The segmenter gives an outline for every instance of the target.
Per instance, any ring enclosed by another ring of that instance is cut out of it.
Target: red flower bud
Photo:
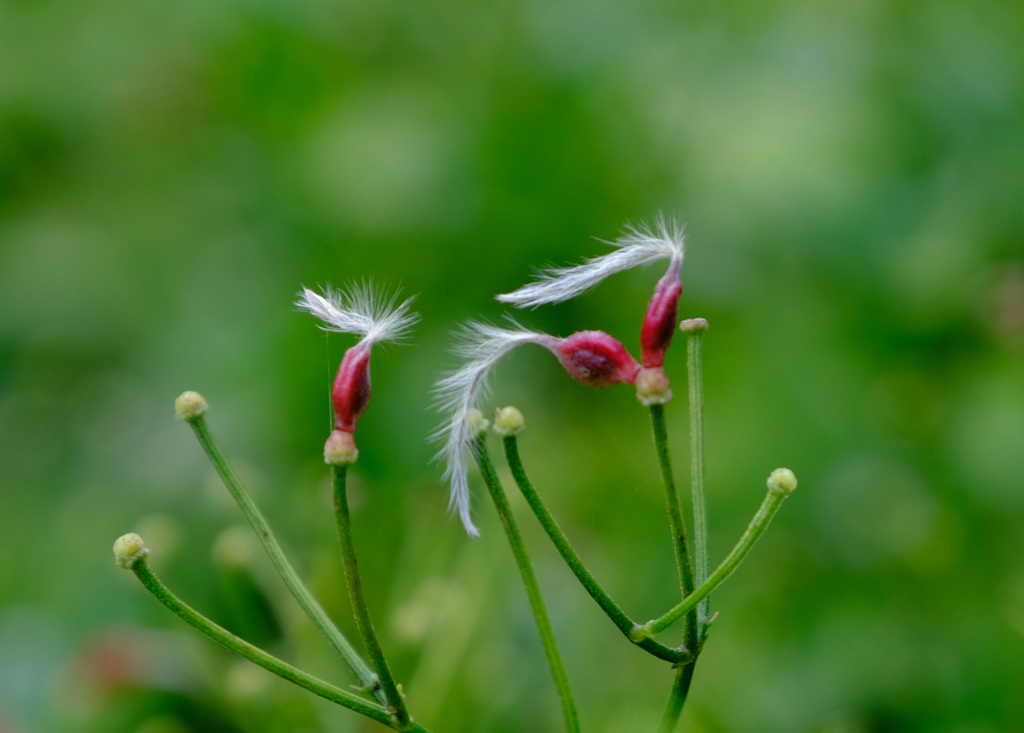
[[[351,433],[355,431],[356,423],[367,407],[371,392],[371,385],[369,368],[370,354],[370,344],[360,343],[346,351],[335,379],[331,395],[336,417],[336,429]]]
[[[664,358],[675,331],[678,311],[678,303],[682,290],[679,275],[679,266],[670,268],[657,284],[643,321],[641,336],[642,360],[644,368],[663,367]]]
[[[633,383],[641,367],[619,341],[602,331],[585,331],[576,333],[560,341],[554,350],[562,365],[574,379],[588,386],[602,388],[618,383]]]

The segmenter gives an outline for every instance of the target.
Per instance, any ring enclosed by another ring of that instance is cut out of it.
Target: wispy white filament
[[[523,308],[568,300],[593,287],[609,276],[635,267],[666,259],[670,260],[670,268],[680,268],[684,257],[684,236],[682,226],[673,220],[668,220],[660,214],[651,228],[642,223],[637,227],[628,227],[625,234],[612,244],[616,249],[608,254],[589,259],[580,265],[561,268],[550,268],[539,273],[537,280],[513,292],[497,296],[497,300]]]
[[[451,418],[434,436],[445,443],[438,455],[446,464],[444,479],[450,486],[449,511],[457,511],[469,536],[478,537],[479,531],[472,521],[468,477],[467,453],[469,444],[476,436],[471,434],[470,415],[478,400],[486,393],[488,373],[506,353],[525,343],[538,343],[550,349],[554,349],[559,340],[546,334],[530,331],[512,322],[514,328],[508,329],[471,321],[459,332],[459,342],[454,349],[455,353],[466,360],[463,366],[440,381],[435,388],[439,409]]]
[[[375,291],[371,283],[364,282],[340,291],[327,287],[322,295],[304,287],[299,294],[295,304],[323,321],[323,329],[328,331],[355,334],[361,336],[360,342],[368,345],[388,341],[399,341],[406,336],[409,328],[418,321],[419,315],[409,310],[413,297],[396,306],[397,295],[386,298],[379,292]]]

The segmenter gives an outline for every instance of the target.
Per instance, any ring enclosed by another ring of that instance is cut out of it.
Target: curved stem
[[[682,616],[689,613],[736,569],[763,533],[786,497],[786,493],[770,489],[768,493],[740,539],[724,560],[701,586],[661,617],[649,621],[640,628],[646,633],[657,634],[666,629]]]
[[[304,584],[284,554],[265,519],[215,443],[202,415],[189,421],[199,442],[225,485],[247,518],[281,578],[302,609],[341,656],[365,690],[375,689],[374,694],[382,705],[387,703],[383,691],[375,690],[376,680],[371,669],[329,617]]]
[[[674,663],[686,661],[689,655],[685,649],[672,649],[648,637],[638,640],[633,639],[632,632],[638,626],[609,595],[584,564],[534,488],[522,464],[516,436],[512,435],[503,438],[506,458],[515,481],[534,514],[567,565],[587,592],[615,625],[628,639],[656,657]]]
[[[347,495],[347,466],[332,466],[335,513],[345,577],[355,622],[388,703],[388,710],[394,714],[396,723],[395,728],[400,731],[409,731],[411,720],[403,699],[384,655],[370,617],[362,587],[352,534]]]
[[[702,353],[703,330],[687,332],[688,377],[691,461],[691,491],[694,521],[694,560],[695,586],[700,586],[707,579],[709,568],[707,513],[704,486],[704,436],[703,413]],[[701,639],[705,636],[709,610],[709,602],[706,597],[698,606],[698,634]]]
[[[269,654],[235,635],[206,618],[175,596],[149,569],[145,555],[135,560],[131,568],[145,588],[168,609],[209,638],[223,646],[269,671],[317,695],[390,727],[394,727],[392,716],[382,707],[310,675]],[[430,733],[426,728],[416,725],[410,729],[416,733]]]
[[[579,733],[580,728],[575,703],[572,696],[567,675],[561,658],[539,586],[505,493],[498,478],[486,448],[483,437],[478,437],[472,444],[472,449],[492,499],[503,525],[524,584],[561,702],[567,731]]]

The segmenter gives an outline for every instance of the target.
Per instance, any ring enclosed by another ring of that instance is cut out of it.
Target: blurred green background
[[[765,476],[779,464],[794,468],[802,484],[740,571],[711,600],[721,616],[703,653],[681,728],[694,732],[969,732],[1024,731],[1024,274],[1024,4],[1000,1],[692,3],[640,0],[470,2],[0,0],[0,732],[369,731],[379,728],[246,666],[188,630],[111,563],[110,543],[126,530],[145,534],[156,572],[191,604],[284,657],[345,686],[350,680],[238,528],[241,518],[171,407],[181,390],[198,389],[211,403],[210,424],[326,607],[353,635],[336,554],[321,448],[328,426],[327,382],[350,339],[325,336],[291,304],[298,288],[369,278],[414,295],[422,320],[409,343],[374,355],[374,400],[358,430],[362,456],[354,472],[356,536],[371,606],[416,718],[441,731],[559,731],[561,716],[516,570],[479,485],[475,509],[484,537],[471,542],[451,517],[428,435],[438,423],[428,390],[454,359],[445,352],[460,320],[503,317],[493,295],[523,285],[534,267],[602,254],[623,228],[664,210],[686,221],[689,243],[680,316],[710,319],[705,348],[711,559],[723,557],[762,499]],[[501,364],[487,408],[514,402],[527,416],[522,452],[538,487],[597,575],[638,620],[657,615],[674,601],[672,556],[646,416],[627,387],[595,393],[569,380],[543,349],[522,349]],[[666,667],[627,645],[578,587],[518,504],[587,731],[653,731],[671,681]],[[637,351],[639,323],[660,267],[616,276],[577,301],[518,314],[524,325],[560,334],[601,327]],[[668,413],[679,478],[688,476],[684,346],[678,338],[666,365],[677,391]]]

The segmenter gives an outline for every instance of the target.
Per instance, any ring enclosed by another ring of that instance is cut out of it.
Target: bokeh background
[[[353,473],[356,530],[371,608],[417,719],[440,731],[558,731],[560,713],[521,586],[494,515],[477,486],[476,512],[484,537],[472,542],[449,516],[432,445],[431,383],[456,363],[446,350],[459,321],[504,317],[492,295],[523,285],[535,267],[601,254],[624,227],[664,211],[686,222],[688,238],[681,317],[706,316],[707,459],[713,560],[724,556],[761,500],[766,475],[779,464],[793,467],[802,483],[743,567],[711,600],[721,615],[703,654],[681,728],[691,732],[976,733],[1024,730],[1024,212],[1024,4],[992,0],[725,3],[593,0],[466,2],[2,0],[0,10],[0,732],[369,731],[379,728],[235,660],[187,629],[111,563],[110,543],[126,530],[145,534],[156,572],[191,604],[284,657],[343,685],[351,679],[283,591],[171,403],[185,388],[209,399],[211,426],[325,605],[353,635],[336,554],[321,447],[329,425],[326,385],[349,339],[325,336],[291,304],[298,288],[368,279],[414,295],[422,320],[408,344],[374,354],[374,399],[358,430],[362,456]],[[500,365],[486,409],[513,402],[527,414],[521,450],[537,485],[593,570],[638,620],[655,616],[674,602],[672,557],[647,419],[628,387],[593,392],[569,380],[543,349],[522,349]],[[587,731],[653,731],[671,681],[669,669],[627,645],[582,593],[518,503]],[[636,349],[640,320],[660,267],[618,275],[577,301],[518,314],[523,324],[558,334],[601,327]],[[684,344],[678,339],[666,364],[677,394],[667,413],[679,477],[688,475]]]

